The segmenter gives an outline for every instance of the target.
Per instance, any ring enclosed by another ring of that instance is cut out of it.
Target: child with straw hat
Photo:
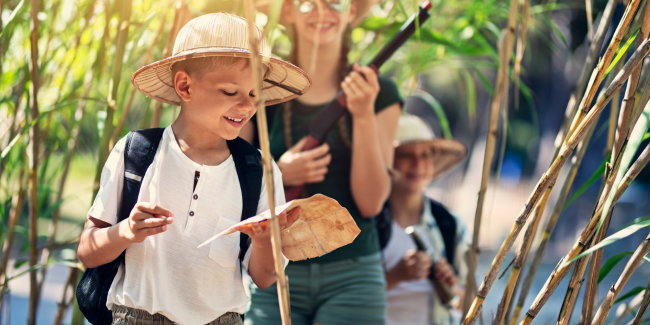
[[[430,271],[442,283],[450,287],[451,295],[460,298],[464,291],[462,287],[467,271],[465,260],[465,254],[469,247],[465,223],[453,215],[441,204],[426,196],[424,192],[434,179],[443,175],[457,165],[466,155],[466,148],[457,140],[436,138],[430,127],[421,119],[414,115],[407,114],[400,117],[395,144],[395,155],[393,167],[396,175],[394,179],[391,194],[382,214],[378,218],[378,233],[383,250],[386,270],[387,291],[387,325],[408,324],[412,325],[451,324],[460,324],[460,315],[453,321],[454,308],[461,299],[454,299],[445,304],[428,278]],[[414,239],[404,229],[416,232],[427,250],[423,251],[419,250]]]
[[[385,320],[386,300],[386,286],[374,218],[380,211],[390,192],[391,182],[387,167],[392,166],[393,141],[402,103],[398,88],[392,80],[379,76],[368,67],[355,65],[351,68],[347,57],[351,47],[351,32],[365,17],[376,0],[286,0],[279,21],[294,33],[290,60],[310,73],[314,83],[309,92],[297,99],[277,106],[269,128],[269,139],[272,154],[277,157],[285,186],[303,186],[307,197],[319,193],[335,199],[348,210],[361,230],[354,242],[318,258],[290,263],[286,269],[289,280],[292,325],[318,324],[339,325],[383,324]],[[306,141],[306,129],[341,90],[346,94],[349,113],[330,131],[322,145],[307,151],[301,151]],[[258,325],[281,324],[276,287],[266,289],[251,287],[251,306],[246,314],[246,323]]]
[[[255,93],[251,70],[247,23],[243,18],[225,13],[203,15],[191,21],[181,29],[176,39],[172,56],[141,68],[133,75],[132,83],[142,93],[156,100],[181,107],[179,117],[169,126],[160,130],[160,140],[154,141],[150,164],[142,175],[135,174],[129,166],[137,162],[130,161],[124,154],[131,155],[130,146],[142,145],[129,136],[116,144],[104,166],[98,194],[88,214],[88,221],[80,241],[78,252],[80,260],[91,270],[98,270],[117,259],[124,252],[123,262],[111,282],[101,308],[112,310],[112,324],[240,324],[249,299],[243,284],[241,267],[245,268],[258,287],[266,288],[275,281],[269,229],[265,221],[239,229],[244,235],[234,234],[220,238],[200,249],[195,248],[205,240],[237,223],[250,206],[257,207],[248,217],[267,210],[269,204],[259,162],[259,152],[238,136],[241,129],[256,113],[256,100],[265,100],[267,105],[283,102],[303,94],[310,86],[310,79],[303,71],[289,63],[270,57],[268,46],[262,40],[259,50],[263,67],[263,94]],[[278,218],[282,229],[289,227],[298,217],[299,209]],[[274,188],[282,188],[282,177],[274,163]],[[253,179],[244,173],[251,166],[259,168],[258,179]],[[275,206],[285,203],[284,192],[275,190]],[[242,163],[238,152],[253,152]],[[133,193],[133,186],[137,186],[139,194],[129,198],[125,193]],[[127,202],[135,203],[133,210],[123,211]],[[106,323],[91,311],[96,323]],[[250,246],[242,246],[242,242],[249,238]]]

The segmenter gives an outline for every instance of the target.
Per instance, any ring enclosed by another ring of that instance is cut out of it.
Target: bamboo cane
[[[640,304],[639,309],[636,314],[636,315],[631,324],[632,325],[637,325],[641,324],[642,318],[646,311],[650,302],[650,278],[646,287],[646,288],[642,302]]]
[[[582,284],[585,280],[581,278],[585,271],[589,260],[588,255],[579,259],[576,263],[573,276],[572,276],[568,286],[562,306],[559,313],[558,318],[556,325],[568,325],[570,320],[573,309]]]
[[[530,5],[529,0],[523,0],[521,11],[521,21],[519,25],[519,29],[517,37],[517,45],[515,62],[513,71],[514,73],[515,87],[514,91],[515,109],[519,108],[519,98],[520,76],[521,64],[523,57],[526,45],[526,39],[530,17]]]
[[[38,231],[38,173],[39,151],[39,123],[37,122],[29,130],[30,135],[29,184],[29,263],[30,267],[34,267],[38,261],[38,249],[37,245]],[[38,28],[38,24],[39,0],[31,0],[30,36],[31,52],[29,70],[30,68],[30,113],[32,121],[36,120],[39,114],[38,99],[39,77],[38,54],[38,41],[39,37]],[[30,291],[29,304],[28,325],[36,325],[36,316],[38,304],[38,291],[37,270],[35,269],[30,272]]]
[[[611,287],[600,307],[596,313],[594,320],[589,324],[596,325],[602,325],[607,317],[616,299],[632,274],[643,260],[643,259],[650,249],[650,233],[636,250],[626,265],[616,284]]]
[[[508,96],[508,78],[509,64],[514,41],[514,34],[516,27],[519,3],[519,0],[511,0],[508,22],[508,27],[502,35],[499,46],[500,58],[499,68],[495,84],[495,88],[490,109],[489,126],[486,142],[482,172],[481,184],[478,194],[474,223],[472,245],[470,250],[470,257],[474,262],[469,264],[475,266],[478,264],[479,244],[479,238],[483,211],[483,207],[491,170],[498,133],[498,122],[500,109],[503,98]],[[468,307],[475,292],[470,292],[466,291],[463,305],[464,313],[463,311],[464,318],[469,311]],[[467,283],[472,283],[470,277],[475,278],[476,274],[476,268],[468,268]]]
[[[284,271],[280,229],[278,218],[275,214],[275,202],[272,159],[271,157],[268,131],[266,113],[264,105],[264,97],[262,93],[262,82],[261,65],[259,53],[259,47],[260,41],[258,31],[254,24],[254,4],[252,0],[245,0],[245,12],[248,25],[248,36],[251,54],[251,62],[252,76],[255,86],[256,101],[257,113],[256,111],[259,141],[262,152],[262,161],[264,168],[264,177],[267,188],[268,200],[271,217],[269,221],[271,233],[271,239],[277,284],[278,297],[282,322],[283,325],[291,325],[288,279]]]
[[[513,262],[513,266],[508,279],[503,295],[492,324],[498,325],[504,322],[505,311],[508,307],[513,294],[515,285],[518,280],[520,272],[524,264],[526,256],[531,244],[540,220],[557,178],[551,181],[544,194],[537,204],[533,220],[528,226],[523,239],[519,247],[516,252]]]
[[[176,10],[173,23],[171,28],[169,32],[168,38],[167,45],[163,53],[163,59],[168,58],[172,53],[175,40],[178,33],[183,26],[189,21],[191,17],[191,13],[188,7],[187,8],[186,0],[178,0],[176,4]],[[163,103],[157,100],[152,116],[150,126],[151,128],[155,128],[160,126],[160,121],[162,114]]]
[[[13,247],[15,234],[15,227],[17,224],[23,209],[27,193],[26,188],[28,179],[24,176],[27,176],[25,165],[20,169],[19,180],[19,188],[12,198],[12,206],[9,213],[9,221],[7,227],[8,231],[6,237],[3,247],[2,261],[0,267],[0,283],[2,287],[0,291],[0,316],[2,313],[2,309],[4,298],[6,281],[6,273],[11,252]]]
[[[591,41],[594,34],[593,31],[593,27],[592,6],[592,0],[585,0],[585,5],[587,21],[588,29],[587,38],[590,42]]]
[[[116,126],[110,143],[111,149],[118,140],[127,117],[133,102],[137,90],[134,86],[122,110],[120,117]],[[143,59],[143,62],[148,63],[159,38],[166,23],[167,10],[163,10],[163,13],[161,18],[161,22],[149,48],[146,53]]]
[[[112,77],[109,84],[109,94],[107,100],[106,116],[102,136],[100,141],[97,166],[96,171],[93,188],[93,193],[92,198],[94,199],[98,191],[102,170],[109,153],[109,142],[113,133],[113,119],[116,108],[119,84],[121,79],[124,52],[128,37],[128,33],[132,8],[132,2],[129,0],[123,0],[116,4],[120,9],[118,28],[115,49],[115,55],[112,70]]]
[[[573,151],[577,145],[582,139],[591,125],[595,122],[596,118],[612,98],[612,94],[620,88],[631,72],[631,68],[639,64],[643,58],[650,50],[650,42],[646,40],[643,46],[638,48],[634,53],[623,69],[615,78],[604,94],[597,102],[581,122],[576,126],[572,135],[568,139],[560,154],[554,161],[542,177],[531,194],[515,223],[503,243],[496,256],[470,309],[470,313],[466,316],[464,324],[471,325],[469,321],[482,303],[486,297],[490,289],[507,254],[530,214],[533,208],[540,198],[542,194],[549,185],[551,180],[555,179]]]
[[[596,68],[593,72],[587,88],[586,94],[582,99],[578,113],[575,118],[573,124],[578,125],[587,114],[592,101],[593,100],[605,73],[615,55],[617,49],[634,16],[637,9],[641,2],[641,0],[631,0],[627,6],[623,16],[604,55],[600,60]],[[569,131],[569,135],[571,135],[571,131]]]
[[[536,316],[562,280],[564,276],[568,273],[569,267],[573,262],[569,262],[578,255],[590,242],[594,234],[599,223],[600,217],[603,212],[604,206],[601,206],[593,215],[589,223],[578,240],[551,275],[537,297],[535,301],[525,316],[520,325],[529,325]],[[615,193],[611,206],[614,206],[618,200],[643,168],[647,165],[650,160],[650,145],[648,145],[637,159],[628,170],[619,185]],[[624,74],[630,61],[628,62],[619,75]],[[617,85],[620,87],[624,78],[616,78],[621,84]],[[648,47],[649,44],[646,40],[643,47]],[[634,60],[639,60],[638,56],[635,58],[633,54]],[[647,54],[647,49],[642,53]],[[635,51],[635,55],[639,53]]]

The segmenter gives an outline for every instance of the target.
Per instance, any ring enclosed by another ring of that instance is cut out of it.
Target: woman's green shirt
[[[350,184],[351,160],[351,150],[344,144],[337,125],[327,135],[326,141],[329,145],[332,158],[324,181],[319,183],[307,184],[305,190],[308,197],[319,193],[335,199],[348,210],[361,230],[360,234],[352,243],[320,257],[295,263],[326,263],[367,255],[380,252],[374,218],[362,218],[352,196]],[[327,104],[314,106],[303,104],[294,99],[291,103],[291,132],[294,143],[298,141],[307,135],[307,127]],[[269,132],[271,153],[277,161],[287,150],[284,133],[283,110],[281,105],[275,111]],[[395,84],[391,79],[379,77],[380,90],[375,103],[375,114],[393,104],[404,103]],[[351,133],[351,121],[348,115],[348,129]]]

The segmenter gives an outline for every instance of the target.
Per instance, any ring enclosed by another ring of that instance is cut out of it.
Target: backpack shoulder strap
[[[156,152],[163,134],[164,128],[154,128],[150,129],[146,129],[129,132],[127,136],[124,151],[124,177],[121,208],[118,217],[118,222],[126,219],[137,202],[141,186],[141,182],[148,168],[153,161]]]
[[[256,215],[260,198],[262,185],[263,169],[260,161],[262,156],[259,151],[246,141],[239,137],[235,139],[226,141],[234,161],[239,181],[242,194],[242,210],[241,221]],[[245,233],[240,233],[240,259],[242,261],[251,243],[250,239]]]
[[[434,217],[442,235],[445,246],[446,256],[449,264],[453,266],[456,246],[456,220],[443,205],[436,201],[430,199],[431,211]]]

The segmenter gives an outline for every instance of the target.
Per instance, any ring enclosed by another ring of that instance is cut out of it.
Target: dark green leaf
[[[638,33],[640,29],[637,29],[635,33],[631,36],[623,46],[619,47],[619,48],[615,57],[610,64],[607,70],[606,71],[605,75],[607,75],[619,61],[622,57],[623,58],[627,51],[638,34]]]
[[[565,36],[553,20],[548,17],[550,16],[542,15],[542,20],[546,22],[552,30],[568,49],[569,46]]]
[[[626,299],[633,297],[646,290],[648,289],[644,287],[639,286],[632,289],[628,292],[626,294],[622,295],[614,302],[615,304],[620,302]]]
[[[602,267],[599,273],[598,280],[598,284],[602,283],[601,282],[611,271],[623,258],[629,255],[633,254],[633,252],[631,251],[626,251],[617,254],[608,259]]]
[[[641,229],[650,226],[650,219],[648,220],[644,220],[640,222],[627,227],[606,238],[596,245],[592,247],[586,251],[580,254],[568,262],[572,262],[584,256],[588,255],[597,250],[613,243],[619,240],[629,236]]]
[[[565,204],[562,210],[566,209],[572,202],[580,196],[592,185],[597,181],[602,179],[605,171],[606,165],[606,161],[603,161],[600,165],[594,172],[591,176],[574,194]]]

